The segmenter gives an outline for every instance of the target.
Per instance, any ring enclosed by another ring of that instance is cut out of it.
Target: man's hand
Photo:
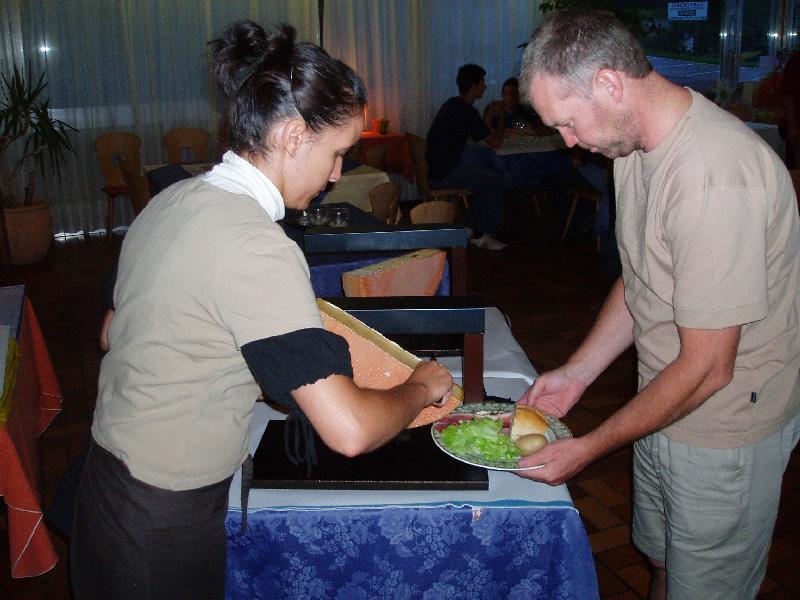
[[[560,485],[582,470],[596,458],[589,443],[583,438],[569,438],[554,441],[539,452],[521,458],[518,463],[519,468],[544,464],[543,468],[516,472],[522,477],[547,483],[551,485]]]
[[[557,369],[543,374],[536,378],[533,384],[517,402],[521,404],[538,408],[551,415],[562,418],[577,402],[588,385],[582,381],[573,373],[567,364]]]

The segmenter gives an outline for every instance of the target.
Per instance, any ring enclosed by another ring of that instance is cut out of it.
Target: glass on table
[[[346,227],[348,224],[349,216],[349,212],[348,208],[344,207],[333,207],[329,209],[330,223],[329,221],[330,226],[335,227]]]
[[[309,207],[306,212],[308,213],[308,217],[311,225],[318,226],[324,225],[328,223],[329,219],[328,211],[326,207],[322,206],[316,206],[314,207]]]

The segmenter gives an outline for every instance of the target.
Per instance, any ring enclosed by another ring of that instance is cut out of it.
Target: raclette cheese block
[[[434,295],[439,286],[444,272],[446,256],[444,250],[434,249],[421,249],[407,254],[343,273],[342,282],[345,295],[351,297],[427,296]]]
[[[360,387],[376,389],[386,389],[404,383],[418,363],[420,359],[341,309],[323,300],[317,300],[325,329],[344,337],[349,344],[355,383]],[[454,384],[451,396],[445,404],[439,407],[431,406],[424,408],[408,427],[416,427],[429,424],[448,414],[463,403],[463,391],[461,387]]]

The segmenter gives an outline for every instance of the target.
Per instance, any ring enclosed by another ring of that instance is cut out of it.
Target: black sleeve
[[[287,405],[289,392],[307,384],[313,383],[334,374],[344,375],[349,377],[353,375],[349,346],[344,338],[320,328],[307,328],[281,335],[257,340],[244,345],[240,350],[251,372],[263,391],[270,399]]]
[[[468,128],[469,136],[474,142],[479,142],[486,138],[491,132],[481,117],[478,111],[474,107],[470,106],[468,108]]]
[[[107,274],[102,283],[103,304],[105,309],[114,310],[114,299],[113,295],[118,271],[118,264],[115,264],[112,270]]]

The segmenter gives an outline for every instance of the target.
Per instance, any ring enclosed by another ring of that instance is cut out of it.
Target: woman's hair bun
[[[244,21],[228,27],[221,38],[213,41],[213,71],[218,83],[230,100],[227,107],[229,128],[227,144],[236,153],[249,153],[263,151],[267,148],[266,139],[275,124],[287,119],[302,119],[311,132],[320,132],[327,128],[340,127],[353,118],[361,118],[366,99],[366,89],[357,74],[342,62],[333,58],[318,46],[305,42],[296,43],[296,30],[286,23],[267,30],[250,21]]]
[[[267,32],[259,25],[251,21],[237,22],[227,28],[222,38],[211,41],[213,52],[213,72],[218,84],[228,97],[234,97],[242,84],[260,63],[266,61],[275,61],[287,56],[295,46],[296,30],[292,26],[285,24],[279,25]]]

